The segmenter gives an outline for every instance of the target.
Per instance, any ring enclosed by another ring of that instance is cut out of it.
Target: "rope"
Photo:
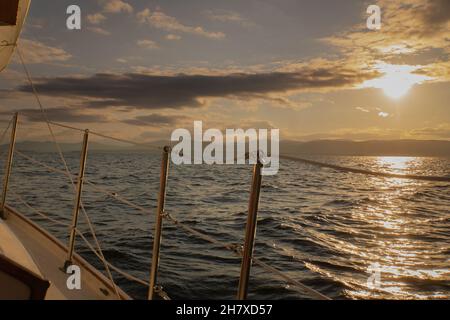
[[[58,169],[47,165],[46,164],[35,159],[23,153],[16,149],[15,152],[16,153],[21,157],[26,159],[33,163],[37,164],[43,167],[52,172],[59,173],[63,175],[68,176],[67,172],[63,170]]]
[[[85,133],[84,132],[86,131],[83,129],[67,125],[61,124],[51,121],[49,121],[50,124],[60,127],[68,129],[77,131]]]
[[[138,146],[150,148],[160,150],[163,148],[161,147],[145,143],[140,143],[126,139],[110,136],[105,134],[90,130],[89,133],[96,136],[107,139],[119,142],[133,145]],[[51,121],[48,122],[56,126],[60,127],[77,131],[83,132],[86,130],[79,128]]]
[[[94,189],[105,194],[114,198],[120,202],[129,206],[143,213],[148,214],[149,210],[130,201],[119,195],[104,188],[99,186],[87,179],[84,179],[85,183],[89,185]],[[21,152],[16,149],[15,152],[20,156],[26,159],[31,162],[41,166],[52,172],[58,173],[63,175],[68,176],[67,172],[48,165],[29,156]],[[70,176],[74,177],[73,175]]]
[[[121,275],[126,279],[130,281],[132,281],[142,285],[148,287],[149,285],[148,281],[146,281],[130,274],[117,267],[105,260],[105,263],[114,271]],[[102,258],[97,251],[92,246],[83,233],[76,229],[76,232],[82,239],[91,251],[100,259],[102,259]],[[157,290],[156,292],[159,296],[165,300],[170,300],[169,296],[163,291],[161,290]]]
[[[20,50],[17,45],[17,52],[30,85],[33,93],[39,106],[41,113],[43,117],[46,122],[48,128],[56,147],[59,154],[60,158],[63,163],[71,183],[75,192],[76,187],[69,170],[68,166],[58,142],[51,127],[48,117],[39,97],[38,93],[35,87],[31,76],[27,68]],[[101,256],[104,257],[98,240],[96,236],[94,228],[86,211],[82,202],[81,203],[81,207],[83,214],[98,248]],[[105,267],[106,271],[117,296],[120,298],[120,295],[117,288],[115,284],[111,273],[107,264]]]
[[[187,232],[193,235],[206,241],[219,246],[227,249],[239,256],[242,256],[242,250],[241,246],[235,244],[227,243],[217,240],[214,238],[204,234],[182,223],[166,212],[164,212],[163,216],[170,221],[175,225],[183,229]],[[269,265],[254,257],[252,259],[253,262],[266,270],[275,274],[284,279],[290,283],[295,285],[311,295],[321,300],[331,300],[330,298],[315,290],[290,277],[283,273],[279,270]]]
[[[19,195],[13,191],[10,191],[20,202],[33,212],[41,217],[50,221],[56,225],[62,226],[66,228],[70,229],[70,225],[59,221],[50,217],[47,215],[36,209],[29,204]]]
[[[253,257],[252,260],[253,262],[266,270],[275,274],[289,282],[301,288],[305,291],[309,293],[310,295],[315,296],[321,300],[331,300],[330,298],[319,292],[290,277],[286,275],[286,274],[275,268],[262,261],[257,258]]]
[[[131,144],[137,146],[147,147],[150,148],[160,150],[164,149],[162,147],[150,145],[145,143],[140,143],[125,139],[119,138],[114,137],[103,134],[93,131],[91,131],[92,134],[100,137],[112,140],[119,142]]]
[[[0,138],[0,145],[2,144],[4,139],[6,135],[6,134],[11,126],[13,118],[11,118],[9,122],[7,127],[4,130]]]
[[[48,220],[56,225],[62,226],[68,229],[72,228],[70,224],[64,223],[54,219],[38,210],[33,207],[28,203],[19,195],[13,191],[10,191],[20,202],[33,212],[38,215],[47,220]],[[122,270],[108,262],[109,261],[104,260],[109,266],[113,270],[120,274],[125,278],[131,281],[136,282],[145,286],[150,285],[146,281],[136,277]],[[86,238],[82,232],[76,229],[77,234],[83,239],[85,243],[92,252],[100,259],[102,259],[99,254]]]
[[[335,165],[325,163],[311,160],[295,157],[284,155],[280,155],[280,158],[293,161],[300,162],[316,166],[333,169],[344,172],[356,173],[374,176],[393,178],[403,179],[420,180],[427,181],[450,182],[450,177],[430,176],[408,175],[378,172],[368,170],[353,168],[346,167]]]
[[[145,214],[148,214],[149,210],[130,201],[124,198],[118,194],[110,191],[106,189],[95,184],[89,180],[85,178],[85,182],[89,185],[94,189],[105,194],[114,198],[120,202],[129,206]]]
[[[105,259],[103,255],[99,254],[99,253],[90,243],[84,235],[79,229],[75,229],[76,232],[81,238],[92,252],[105,264],[109,266],[109,267],[128,279],[139,283],[148,286],[148,284],[143,280],[133,276],[120,269],[119,268],[114,266]]]

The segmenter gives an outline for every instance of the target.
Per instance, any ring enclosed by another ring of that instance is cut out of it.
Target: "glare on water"
[[[278,175],[263,178],[255,252],[256,256],[292,277],[333,298],[343,299],[404,298],[449,298],[450,208],[449,185],[439,183],[387,178],[344,173],[289,161],[282,161]],[[140,278],[147,279],[151,256],[152,234],[159,174],[160,156],[146,153],[113,153],[91,152],[87,169],[88,179],[115,192],[148,210],[149,215],[144,215],[86,186],[83,198],[84,204],[94,224],[105,255],[111,263]],[[173,216],[200,231],[227,243],[243,243],[251,170],[248,166],[171,166],[166,206]],[[233,254],[188,235],[178,228],[164,224],[159,280],[173,299],[229,299],[235,297],[239,272],[240,260]],[[17,157],[11,182],[13,190],[44,212],[56,213],[70,222],[73,200],[64,176],[49,173]],[[450,159],[401,157],[317,157],[313,160],[370,170],[404,174],[449,175]],[[255,266],[252,270],[249,297],[263,299],[301,299],[309,297],[277,277]],[[137,298],[146,298],[147,289],[116,276],[122,288]],[[36,217],[24,207],[18,208],[62,239],[67,242],[67,231]],[[77,243],[77,250],[99,269],[103,265],[81,243]],[[35,158],[56,167],[60,165],[53,153],[35,153]],[[77,168],[79,154],[66,153],[70,168]],[[89,230],[81,221],[80,229]]]

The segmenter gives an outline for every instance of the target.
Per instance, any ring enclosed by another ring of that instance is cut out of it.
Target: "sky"
[[[202,120],[205,128],[278,128],[282,140],[345,139],[360,140],[385,139],[431,139],[450,140],[450,0],[370,0],[366,1],[350,0],[226,0],[155,1],[151,0],[34,0],[19,45],[43,103],[51,120],[82,128],[88,128],[115,136],[142,142],[169,138],[172,131],[178,128],[192,129],[194,121]],[[25,128],[21,138],[48,140],[42,126],[39,110],[16,54],[8,68],[0,74],[0,122],[4,124],[14,111],[21,111]],[[66,26],[66,8],[75,3],[81,8],[82,30],[68,30]],[[369,5],[378,5],[381,10],[381,28],[373,31],[367,27]]]

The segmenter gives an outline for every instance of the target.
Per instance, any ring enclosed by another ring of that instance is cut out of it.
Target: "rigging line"
[[[109,270],[108,272],[110,273],[109,263],[108,262],[104,256],[103,253],[98,253],[95,249],[89,242],[81,232],[76,228],[75,230],[76,232],[83,240],[92,252],[101,260],[105,267],[105,269]],[[122,299],[114,282],[112,282],[113,286],[115,292],[119,298],[120,299]]]
[[[29,209],[43,218],[48,220],[54,223],[54,224],[62,226],[66,228],[70,229],[70,225],[59,221],[55,219],[54,219],[38,210],[33,207],[28,203],[18,194],[11,190],[9,191],[24,205]]]
[[[127,139],[119,138],[108,135],[94,131],[90,130],[89,133],[96,136],[107,139],[119,142],[133,145],[137,146],[146,147],[159,150],[162,150],[162,147],[149,144],[145,143],[141,143],[133,141]],[[48,121],[53,125],[68,129],[84,132],[86,130],[79,128],[51,121]]]
[[[126,139],[118,138],[110,136],[93,131],[91,131],[92,134],[103,138],[114,140],[118,142],[127,143],[137,146],[147,147],[150,148],[160,150],[164,149],[163,148],[158,146],[151,145],[144,143],[139,143],[131,141]]]
[[[11,126],[13,119],[12,117],[9,122],[7,127],[4,130],[0,138],[0,144],[4,142],[3,141],[5,137],[7,132]]]
[[[166,212],[164,212],[164,217],[176,225],[180,227],[186,231],[206,241],[217,245],[227,249],[233,252],[238,256],[242,256],[242,247],[238,245],[229,243],[225,243],[214,238],[204,234],[190,227],[185,225]],[[279,270],[269,265],[254,257],[251,259],[257,264],[268,271],[278,275],[284,279],[292,284],[296,285],[311,295],[316,297],[322,300],[331,300],[330,298],[319,292],[286,275]]]
[[[374,176],[393,178],[403,179],[418,180],[440,182],[450,182],[450,177],[430,176],[410,175],[406,175],[389,173],[377,172],[368,170],[353,168],[345,167],[316,161],[290,156],[284,155],[280,155],[280,158],[293,161],[300,162],[316,166],[333,169],[344,172],[356,173]]]
[[[126,279],[137,283],[147,287],[150,286],[148,282],[135,276],[134,276],[127,272],[115,266],[109,262],[105,259],[105,263],[113,270],[124,277]],[[76,232],[82,239],[91,251],[100,259],[102,259],[98,252],[95,249],[90,243],[87,239],[82,232],[77,229],[76,228]],[[166,300],[170,300],[169,296],[163,291],[160,291],[156,293],[163,299]]]
[[[66,161],[63,154],[60,146],[52,129],[46,112],[42,104],[35,86],[32,79],[30,72],[29,72],[24,60],[19,45],[16,49],[22,65],[35,97],[41,111],[41,113],[46,123],[53,140],[58,151],[60,157],[69,176],[68,176],[75,192],[76,187],[71,175]],[[82,202],[80,202],[83,214],[98,248],[101,255],[103,256],[103,253],[97,238],[95,232],[94,228],[86,211]],[[120,297],[119,293],[115,284],[108,266],[106,264],[105,267],[113,287],[115,290],[116,294]]]
[[[24,205],[38,215],[47,220],[48,220],[57,225],[59,225],[69,229],[71,227],[70,225],[56,220],[38,210],[33,207],[27,202],[18,194],[13,191],[10,192]],[[120,274],[129,280],[137,282],[143,285],[148,286],[147,282],[141,279],[137,278],[113,265],[105,260],[112,269]],[[82,238],[86,243],[86,244],[93,253],[96,254],[99,259],[101,259],[101,257],[96,250],[92,246],[82,233],[77,228],[76,231]]]
[[[144,280],[136,277],[128,273],[113,265],[109,262],[105,260],[106,262],[110,267],[110,268],[123,276],[127,279],[136,282],[145,286],[149,286],[149,284]],[[102,259],[98,252],[90,243],[82,232],[78,229],[76,229],[76,233],[80,236],[91,251],[101,260],[103,260]]]
[[[109,263],[106,259],[102,258],[85,237],[77,228],[76,230],[77,234],[84,240],[91,251],[101,260],[108,265],[117,272],[121,274],[128,279],[141,283],[143,282],[145,285],[145,281],[135,277],[123,271]],[[53,223],[57,225],[63,226],[69,229],[71,228],[71,225],[63,223],[52,218],[36,209],[27,203],[21,196],[16,193],[12,191],[12,194],[23,204],[28,208],[43,218],[48,220]]]
[[[284,279],[288,282],[293,284],[301,288],[305,291],[309,293],[310,295],[318,297],[321,300],[331,300],[331,299],[318,291],[313,289],[294,279],[277,269],[271,266],[255,257],[253,257],[252,260],[253,262],[261,267],[266,270],[275,274]]]
[[[99,186],[88,179],[84,179],[84,182],[91,186],[94,189],[107,195],[112,197],[121,202],[133,208],[142,212],[143,213],[147,214],[150,210],[136,204],[119,195],[104,188]],[[52,172],[61,174],[65,176],[68,176],[67,172],[48,165],[25,154],[16,149],[15,152],[21,157],[26,159],[31,162],[41,166]],[[71,176],[74,177],[74,175]]]
[[[16,153],[21,157],[26,159],[31,162],[39,165],[43,167],[52,172],[58,173],[64,175],[64,176],[68,176],[68,174],[66,171],[58,169],[54,167],[46,165],[46,164],[35,159],[23,153],[16,149],[15,152]]]
[[[51,121],[49,121],[50,124],[64,128],[73,130],[81,132],[85,132],[85,129],[83,129],[71,126],[58,123]]]
[[[124,198],[117,194],[95,184],[89,180],[85,178],[85,182],[89,185],[94,189],[109,196],[110,196],[123,203],[146,214],[148,213],[150,209],[147,209],[132,202]]]
[[[140,284],[145,286],[148,287],[149,285],[145,280],[141,279],[130,274],[113,265],[109,262],[106,259],[105,262],[110,268],[118,273],[128,280],[133,281]],[[86,238],[83,233],[81,233],[77,228],[76,231],[78,235],[79,235],[91,251],[100,259],[101,259],[101,257],[96,250],[92,246]],[[164,300],[170,300],[170,298],[164,291],[160,291],[156,293]]]

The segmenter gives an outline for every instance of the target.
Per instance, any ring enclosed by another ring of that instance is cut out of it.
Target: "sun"
[[[394,99],[398,99],[406,95],[414,85],[423,83],[424,81],[432,79],[430,77],[415,73],[421,66],[405,65],[396,65],[384,63],[378,63],[373,69],[383,75],[378,78],[366,81],[362,86],[367,88],[369,87],[382,89],[385,95]]]
[[[414,85],[413,83],[406,81],[399,76],[395,75],[390,75],[379,80],[382,81],[381,87],[380,87],[387,96],[396,99],[400,98],[407,94]]]

